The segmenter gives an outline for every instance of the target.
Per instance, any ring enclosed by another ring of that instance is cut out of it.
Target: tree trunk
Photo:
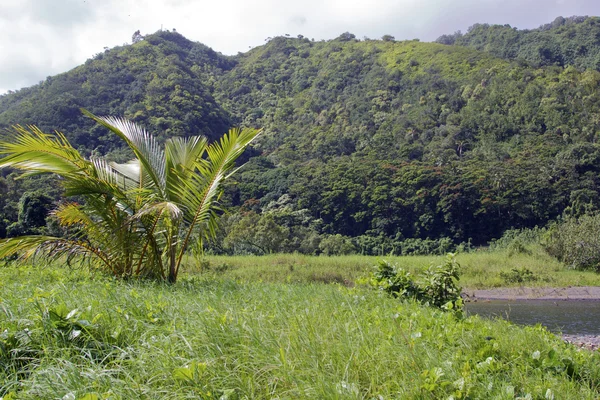
[[[169,252],[169,270],[168,279],[167,277],[168,282],[173,284],[176,283],[177,277],[177,271],[176,266],[177,256],[176,247],[175,242],[176,244],[176,238],[172,238],[172,239]]]

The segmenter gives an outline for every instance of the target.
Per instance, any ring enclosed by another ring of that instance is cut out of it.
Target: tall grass
[[[0,397],[30,399],[213,399],[257,399],[276,398],[369,399],[512,398],[516,397],[598,399],[600,379],[600,355],[578,350],[540,328],[521,328],[502,321],[486,321],[473,316],[461,321],[446,313],[393,299],[380,292],[348,288],[342,285],[261,283],[197,277],[188,278],[175,285],[119,282],[83,272],[54,268],[0,267],[0,344]]]
[[[412,273],[423,271],[430,265],[437,265],[443,262],[444,256],[396,256],[382,257],[355,255],[339,256],[310,256],[298,254],[276,254],[261,256],[210,256],[200,261],[189,260],[188,273],[194,274],[202,272],[212,276],[221,276],[233,279],[262,282],[306,283],[310,282],[327,283],[337,283],[352,286],[357,279],[373,271],[373,266],[383,259]],[[531,286],[600,286],[600,274],[590,271],[576,271],[567,267],[548,255],[538,246],[528,246],[526,251],[516,252],[511,249],[487,250],[457,254],[457,261],[462,265],[460,283],[463,287],[477,288],[503,287],[524,285]],[[507,280],[505,275],[514,270],[530,270],[535,278],[525,282]]]

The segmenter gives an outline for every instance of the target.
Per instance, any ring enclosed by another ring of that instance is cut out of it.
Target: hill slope
[[[58,128],[86,152],[110,153],[113,158],[126,158],[115,139],[80,116],[78,108],[83,106],[98,114],[123,115],[164,137],[202,132],[213,138],[233,124],[263,127],[267,130],[248,165],[237,176],[238,181],[227,190],[228,199],[242,211],[226,219],[217,251],[269,251],[294,250],[316,252],[345,246],[367,252],[396,246],[409,238],[485,242],[510,228],[541,225],[565,212],[578,214],[599,209],[598,180],[600,149],[597,143],[600,119],[600,74],[595,69],[579,70],[571,66],[535,67],[525,63],[502,59],[475,49],[431,43],[357,40],[349,33],[327,42],[278,37],[244,54],[227,58],[176,33],[159,32],[136,44],[108,50],[73,70],[16,93],[0,97],[0,125],[34,123],[49,131]],[[6,179],[4,212],[5,225],[16,220],[15,196],[20,192]],[[355,237],[351,244],[344,236]]]
[[[572,65],[580,69],[600,69],[600,17],[583,17],[575,16],[567,18],[558,17],[551,23],[543,25],[537,29],[527,30],[518,30],[507,25],[476,24],[469,28],[468,32],[464,35],[457,33],[453,35],[444,35],[436,40],[440,43],[460,45],[487,52],[501,58],[523,60],[535,66],[547,66],[551,65],[566,66]]]

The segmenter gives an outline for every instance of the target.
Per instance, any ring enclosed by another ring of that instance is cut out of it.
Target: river
[[[570,335],[587,335],[600,336],[600,301],[595,300],[491,300],[489,301],[466,302],[465,309],[468,315],[477,314],[484,317],[496,317],[503,318],[517,324],[528,325],[542,324],[552,332]]]

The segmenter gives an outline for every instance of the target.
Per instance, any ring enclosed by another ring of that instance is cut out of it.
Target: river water
[[[600,335],[600,301],[588,300],[516,300],[512,301],[500,300],[469,302],[464,305],[467,315],[477,314],[484,317],[503,318],[517,324],[526,325],[534,325],[540,323],[553,332],[571,335]]]

